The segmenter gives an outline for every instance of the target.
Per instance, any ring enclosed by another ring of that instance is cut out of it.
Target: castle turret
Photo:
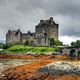
[[[40,23],[35,27],[36,29],[35,30],[36,30],[36,35],[39,35],[39,39],[37,38],[37,43],[38,45],[48,46],[49,45],[49,41],[48,41],[50,38],[58,39],[58,27],[59,25],[54,22],[53,20],[53,17],[50,17],[49,19],[46,20],[40,20]],[[46,39],[44,39],[45,37]],[[45,41],[46,40],[46,42]],[[44,39],[44,40],[43,39]]]
[[[6,35],[6,44],[10,44],[21,43],[21,40],[22,34],[20,30],[21,29],[16,30],[12,30],[14,31],[8,30],[8,33]]]

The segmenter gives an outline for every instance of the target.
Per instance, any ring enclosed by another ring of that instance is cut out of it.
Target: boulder
[[[79,75],[80,77],[80,64],[76,65],[77,64],[73,64],[70,62],[62,61],[64,62],[58,62],[52,63],[40,68],[40,69],[37,70],[36,75],[39,74],[43,74],[47,73],[51,75],[57,75],[68,74],[72,75],[70,74]]]

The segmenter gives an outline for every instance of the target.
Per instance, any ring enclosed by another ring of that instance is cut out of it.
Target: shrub
[[[55,52],[59,52],[60,50],[60,48],[56,47],[55,50]]]
[[[3,49],[7,49],[11,46],[6,44],[4,46],[3,44]]]
[[[3,48],[4,44],[0,43],[0,48]]]

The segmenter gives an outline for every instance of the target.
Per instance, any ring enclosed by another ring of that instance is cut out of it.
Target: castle
[[[54,39],[58,40],[58,32],[59,24],[57,24],[53,21],[53,17],[50,17],[50,19],[44,20],[40,20],[40,23],[36,26],[35,27],[35,33],[31,33],[29,30],[27,33],[23,33],[19,30],[21,29],[10,31],[12,30],[8,30],[8,31],[6,35],[6,44],[19,44],[23,43],[27,45],[42,46],[50,46],[50,39],[54,38]]]

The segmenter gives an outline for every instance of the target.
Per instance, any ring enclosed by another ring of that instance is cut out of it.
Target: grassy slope
[[[19,45],[15,45],[13,46],[12,46],[9,48],[2,51],[0,52],[13,53],[25,53],[29,52],[38,53],[42,53],[51,52],[55,52],[56,49],[51,47],[39,47],[29,46]]]

